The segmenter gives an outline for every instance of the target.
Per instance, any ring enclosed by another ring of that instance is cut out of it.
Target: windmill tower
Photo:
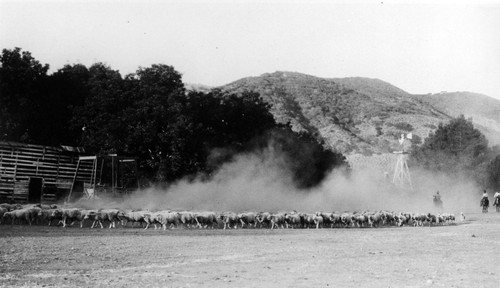
[[[392,182],[396,185],[402,188],[408,188],[413,191],[413,187],[409,170],[407,163],[409,152],[411,145],[412,134],[410,133],[406,135],[402,134],[399,140],[401,150],[393,152],[397,157],[397,159]]]

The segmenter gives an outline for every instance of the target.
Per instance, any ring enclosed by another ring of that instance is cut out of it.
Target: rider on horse
[[[443,205],[440,194],[439,195],[439,191],[438,190],[434,196],[433,194],[433,202],[435,207],[439,209],[442,209],[443,207]]]
[[[494,195],[494,202],[493,206],[497,207],[496,208],[496,212],[500,212],[500,192],[497,191]]]
[[[486,191],[487,190],[483,190],[483,195],[480,202],[480,206],[482,207],[482,211],[483,213],[487,213],[488,212],[489,202],[488,195]]]

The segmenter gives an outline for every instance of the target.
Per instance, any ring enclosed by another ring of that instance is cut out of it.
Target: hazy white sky
[[[359,76],[382,79],[412,93],[421,93],[445,91],[469,91],[481,93],[500,99],[500,0],[460,1],[304,1],[76,1],[0,1],[0,49],[19,47],[30,52],[40,62],[50,64],[52,73],[66,64],[82,63],[88,66],[96,62],[104,62],[124,75],[155,63],[171,64],[182,73],[185,82],[213,85],[222,85],[247,76],[254,76],[278,70],[294,71],[322,77],[340,77]]]

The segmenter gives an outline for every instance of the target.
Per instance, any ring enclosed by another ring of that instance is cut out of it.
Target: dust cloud
[[[379,171],[373,170],[353,171],[349,176],[335,170],[315,189],[301,190],[295,187],[291,174],[286,168],[286,162],[280,153],[270,148],[257,153],[243,154],[235,156],[232,162],[224,164],[209,181],[199,179],[194,181],[182,180],[172,184],[166,189],[152,188],[135,192],[116,203],[102,198],[97,202],[101,208],[105,206],[126,209],[171,210],[189,210],[198,211],[202,210],[243,212],[244,211],[266,211],[273,212],[294,210],[304,212],[328,211],[347,211],[354,212],[382,210],[422,213],[435,211],[432,200],[436,191],[440,191],[444,207],[443,212],[458,213],[462,212],[479,211],[480,189],[464,177],[457,175],[436,174],[424,171],[412,171],[413,189],[399,189],[391,183],[391,178],[383,177]]]

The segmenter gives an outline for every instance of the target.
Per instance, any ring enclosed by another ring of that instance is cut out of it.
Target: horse
[[[480,202],[480,206],[482,207],[482,213],[487,213],[488,211],[489,203],[489,199],[487,197],[483,197]]]
[[[500,197],[495,197],[495,202],[494,200],[493,206],[497,207],[496,208],[496,212],[500,212]]]

